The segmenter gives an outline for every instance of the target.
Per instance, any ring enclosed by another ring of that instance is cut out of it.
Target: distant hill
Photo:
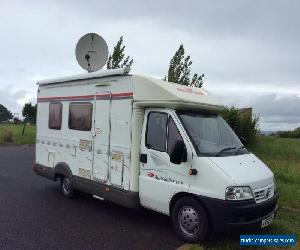
[[[280,131],[260,131],[261,134],[267,136],[271,135],[272,134],[276,134]]]

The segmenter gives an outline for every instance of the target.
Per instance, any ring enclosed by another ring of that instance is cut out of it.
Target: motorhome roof
[[[151,77],[142,75],[131,75],[132,79],[132,95],[135,105],[144,106],[153,106],[162,107],[160,106],[175,108],[197,108],[219,110],[223,108],[223,107],[219,101],[214,95],[202,88],[190,87],[172,83]],[[74,81],[101,78],[112,76],[120,76],[128,74],[129,69],[119,68],[121,69],[104,70],[100,70],[96,72],[70,76],[38,81],[39,86],[61,83],[61,84]]]
[[[100,78],[110,76],[118,75],[122,75],[126,74],[131,70],[128,68],[118,68],[120,69],[101,70],[95,71],[97,72],[87,73],[81,74],[63,77],[59,77],[55,78],[42,80],[37,83],[39,85],[46,85],[56,83],[68,82],[73,81],[89,79],[96,78]]]

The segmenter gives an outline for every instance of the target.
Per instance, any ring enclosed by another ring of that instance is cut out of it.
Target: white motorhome
[[[130,208],[144,207],[171,216],[175,231],[182,240],[189,242],[203,241],[211,230],[222,230],[229,227],[252,227],[261,228],[271,224],[276,211],[278,194],[275,189],[274,176],[268,167],[254,155],[247,151],[239,139],[218,113],[222,108],[215,96],[203,89],[188,87],[140,75],[132,75],[125,69],[99,71],[85,74],[40,81],[38,91],[38,100],[35,173],[55,181],[61,181],[62,193],[67,197],[71,197],[77,189]]]

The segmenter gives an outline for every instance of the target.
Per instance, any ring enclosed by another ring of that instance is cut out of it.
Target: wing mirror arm
[[[243,145],[247,145],[247,140],[243,137],[242,136],[240,137],[239,138]]]

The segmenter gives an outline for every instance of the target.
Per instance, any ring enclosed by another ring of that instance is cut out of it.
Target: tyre
[[[206,240],[209,234],[210,230],[210,224],[207,212],[205,210],[199,202],[195,199],[191,197],[183,197],[176,202],[173,208],[171,216],[172,216],[172,221],[174,229],[178,237],[182,240],[189,243],[197,243],[202,242]]]
[[[65,176],[63,178],[62,176],[61,184],[62,194],[66,197],[68,198],[72,198],[73,197],[75,192],[74,191],[73,186],[72,188],[72,183],[71,179]]]

